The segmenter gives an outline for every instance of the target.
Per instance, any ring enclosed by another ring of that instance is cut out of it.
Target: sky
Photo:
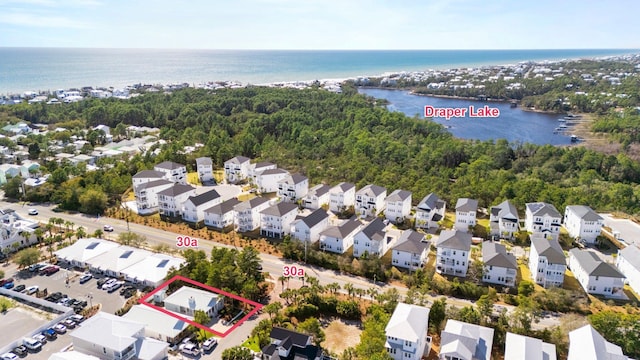
[[[297,50],[360,49],[571,49],[601,48],[640,49],[640,22],[637,18],[640,11],[640,1],[628,0],[420,0],[206,0],[0,0],[0,47],[150,48],[219,49],[293,49]]]

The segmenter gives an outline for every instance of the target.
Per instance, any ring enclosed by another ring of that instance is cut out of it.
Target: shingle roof
[[[196,164],[199,165],[205,166],[208,165],[212,165],[212,159],[208,157],[200,157],[196,159]]]
[[[601,260],[594,252],[587,250],[581,250],[577,248],[572,248],[569,252],[576,260],[579,264],[579,266],[583,268],[588,275],[593,276],[598,276],[620,278],[624,278],[624,275],[619,272],[614,266]]]
[[[392,192],[386,199],[387,202],[391,201],[394,202],[399,201],[403,201],[411,198],[412,194],[410,191],[408,191],[397,189]]]
[[[457,200],[456,207],[455,206],[456,211],[468,212],[471,211],[476,211],[478,206],[478,201],[474,199],[465,198],[461,198]]]
[[[517,209],[514,204],[513,204],[507,200],[492,208],[491,209],[491,213],[496,216],[500,218],[517,221],[519,220]]]
[[[219,204],[215,205],[208,209],[204,210],[205,213],[211,213],[215,214],[222,215],[234,210],[234,206],[240,203],[240,201],[236,198],[232,198]]]
[[[291,203],[285,202],[281,202],[276,204],[261,211],[261,214],[273,216],[282,216],[298,209],[298,205]]]
[[[633,266],[636,270],[640,271],[640,250],[637,246],[631,245],[619,251],[619,255],[618,256],[623,258]]]
[[[165,173],[159,171],[151,170],[144,170],[137,173],[132,177],[133,179],[144,178],[163,178],[165,174]]]
[[[165,161],[156,165],[155,164],[155,168],[161,168],[171,170],[173,170],[184,167],[184,165],[170,161]]]
[[[425,335],[428,324],[428,320],[430,309],[422,306],[398,303],[390,319],[385,328],[385,335],[393,337],[407,341],[418,342],[419,338]]]
[[[160,179],[158,180],[151,181],[144,183],[143,183],[135,187],[135,191],[139,191],[145,189],[149,189],[154,187],[173,184],[174,183],[165,179]]]
[[[436,203],[440,200],[438,196],[434,193],[430,193],[422,199],[418,205],[418,209],[432,210],[436,208]]]
[[[319,184],[309,189],[307,197],[308,196],[315,196],[319,197],[329,192],[330,188],[328,185],[323,184]]]
[[[310,336],[302,333],[300,333],[283,328],[278,327],[274,327],[270,334],[270,338],[282,341],[288,338],[291,339],[292,345],[300,347],[304,347],[308,342]]]
[[[328,214],[327,213],[324,209],[320,208],[314,211],[310,214],[302,219],[300,220],[304,223],[310,228],[312,228],[324,220],[328,218]]]
[[[270,162],[259,162],[254,165],[254,168],[255,170],[266,167],[275,166],[275,164]]]
[[[280,182],[286,183],[290,185],[295,185],[303,182],[308,179],[307,177],[301,174],[297,173],[294,174],[289,176],[279,181]],[[268,169],[267,171],[266,171],[262,173],[263,175],[269,171]],[[287,171],[282,170],[285,172]]]
[[[527,209],[531,212],[533,216],[542,216],[547,215],[554,218],[561,218],[560,214],[554,206],[550,204],[541,202],[534,203],[527,203],[526,205]]]
[[[413,230],[405,230],[401,236],[398,240],[398,244],[393,249],[397,251],[400,251],[412,253],[421,253],[430,246],[430,242],[425,240],[425,235],[421,233],[417,232]]]
[[[285,170],[283,169],[279,169],[275,168],[277,169],[268,169],[261,172],[260,175],[266,175],[281,174],[285,174],[289,173]]]
[[[532,245],[535,249],[539,256],[545,256],[550,264],[566,264],[566,258],[562,249],[558,241],[556,240],[548,240],[541,238],[532,238]]]
[[[244,162],[250,161],[250,159],[246,157],[242,156],[237,156],[233,158],[226,161],[226,162],[230,163],[239,164],[246,163]]]
[[[162,195],[166,196],[173,197],[183,194],[190,191],[194,191],[196,189],[195,188],[189,185],[179,184],[180,183],[176,183],[172,186],[159,192],[158,191],[158,195]]]
[[[517,267],[517,262],[515,256],[506,252],[506,247],[503,245],[495,242],[489,241],[484,241],[482,247],[482,255],[485,266],[493,266],[505,268],[516,269]]]
[[[386,226],[381,218],[376,218],[360,231],[370,239],[379,241],[384,239],[385,235],[384,230]]]
[[[219,193],[215,190],[211,190],[206,192],[199,195],[193,196],[188,199],[192,202],[194,206],[198,206],[210,201],[214,200],[220,197]]]
[[[363,224],[359,220],[355,219],[350,219],[345,222],[339,226],[332,226],[321,232],[321,235],[329,236],[332,237],[342,239],[356,231]]]
[[[566,207],[565,214],[569,211],[573,212],[579,218],[586,221],[601,221],[604,219],[594,211],[590,207],[581,205],[571,205]]]
[[[265,198],[261,197],[254,197],[254,198],[244,201],[238,204],[234,207],[234,210],[239,211],[245,210],[252,209],[261,205],[265,203],[269,202],[269,200]]]
[[[332,188],[331,191],[332,192],[345,192],[347,191],[355,188],[355,185],[351,183],[343,182],[340,183]]]
[[[369,184],[364,187],[358,191],[357,190],[357,194],[359,194],[369,196],[376,197],[386,192],[386,188],[371,184]]]
[[[471,246],[472,240],[472,236],[468,233],[455,230],[443,230],[440,235],[435,247],[441,247],[459,250],[469,251]]]

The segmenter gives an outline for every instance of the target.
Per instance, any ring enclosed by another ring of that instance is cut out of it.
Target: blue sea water
[[[374,76],[388,72],[505,64],[531,60],[553,60],[596,57],[626,54],[635,51],[618,49],[594,50],[419,50],[408,51],[349,51],[191,50],[50,48],[6,48],[0,48],[0,94],[89,86],[100,87],[119,87],[140,83],[162,84],[184,82],[195,84],[210,81],[236,81],[255,84],[286,81],[344,78],[360,76]]]

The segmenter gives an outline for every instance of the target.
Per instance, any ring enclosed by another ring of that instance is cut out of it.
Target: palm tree
[[[287,283],[288,285],[289,277],[284,276],[280,276],[278,279],[281,283],[281,285],[284,292],[284,283],[286,279]]]
[[[99,229],[96,229],[93,234],[94,237],[98,238],[102,238],[103,233],[104,234],[103,230]]]
[[[88,235],[87,234],[84,228],[84,227],[81,226],[77,228],[75,232],[76,232],[76,238],[79,239],[84,238]]]
[[[349,283],[348,283],[344,285],[344,289],[348,292],[349,297],[353,297],[355,288],[354,288],[353,284]]]
[[[54,224],[55,223],[58,227],[58,231],[60,231],[62,230],[62,226],[65,222],[65,220],[61,218],[55,218]]]
[[[36,230],[35,228],[34,235],[35,235],[38,242],[40,243],[43,239],[44,233],[45,233],[43,229],[39,227]]]
[[[75,224],[72,222],[68,220],[67,219],[64,223],[65,227],[66,227],[66,231],[70,231],[69,230],[73,231],[73,228]]]
[[[325,285],[325,289],[331,293],[331,294],[335,295],[341,288],[340,284],[336,282],[335,282]]]

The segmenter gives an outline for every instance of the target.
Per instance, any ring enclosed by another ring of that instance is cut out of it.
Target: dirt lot
[[[333,320],[324,331],[326,336],[325,341],[320,345],[333,353],[340,355],[347,348],[354,347],[359,343],[361,331],[356,325],[347,324],[344,320]]]

